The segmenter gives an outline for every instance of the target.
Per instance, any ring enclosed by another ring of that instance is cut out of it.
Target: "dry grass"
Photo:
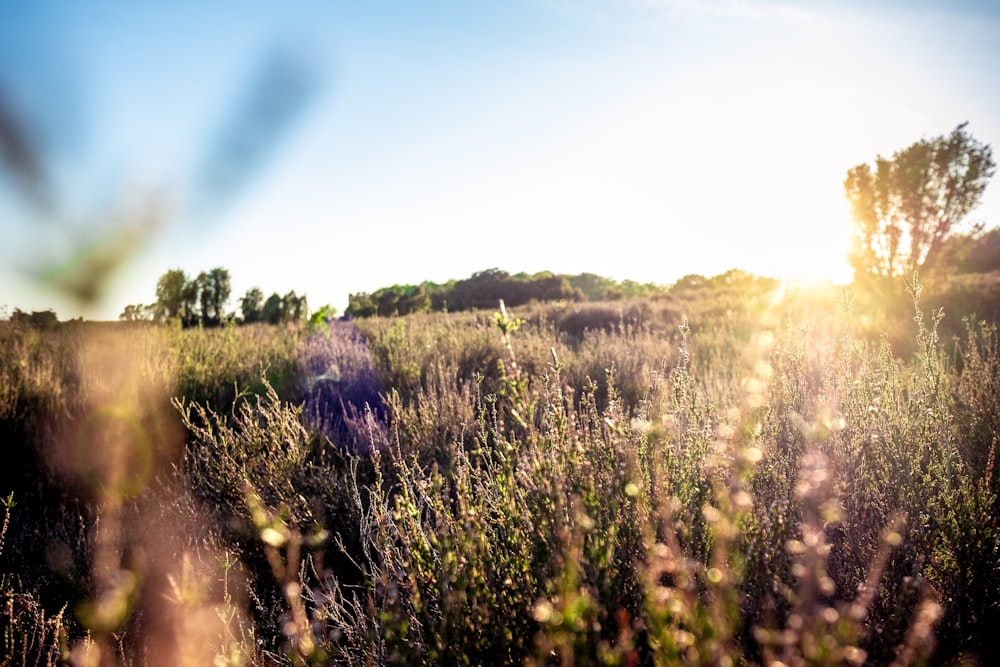
[[[0,427],[10,447],[0,492],[13,494],[4,526],[5,664],[572,664],[914,664],[972,658],[988,664],[1000,651],[992,631],[1000,622],[1000,531],[996,526],[1000,364],[994,327],[970,321],[958,345],[943,340],[940,318],[913,301],[906,316],[881,330],[908,331],[907,352],[870,332],[888,315],[833,294],[774,292],[746,285],[711,287],[669,299],[367,320],[322,331],[254,327],[183,331],[151,326],[67,327],[47,335],[0,322]]]

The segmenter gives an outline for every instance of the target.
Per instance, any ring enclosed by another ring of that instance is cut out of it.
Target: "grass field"
[[[657,298],[357,320],[318,328],[254,325],[191,330],[143,323],[69,323],[49,333],[0,321],[0,493],[6,500],[0,544],[2,665],[142,665],[401,664],[673,665],[993,664],[1000,655],[1000,481],[995,460],[1000,427],[1000,363],[996,279],[983,277],[883,301],[834,289],[801,291],[750,280]]]

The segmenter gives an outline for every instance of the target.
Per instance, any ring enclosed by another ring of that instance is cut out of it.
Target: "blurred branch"
[[[47,193],[46,179],[40,154],[26,124],[22,120],[1,85],[0,87],[0,165],[9,171],[18,187],[29,201],[43,210],[48,209],[50,204]]]
[[[27,201],[35,210],[26,212],[21,224],[30,229],[40,220],[55,226],[65,243],[62,250],[52,248],[51,237],[32,232],[30,251],[15,260],[23,273],[35,281],[85,306],[100,302],[113,283],[114,275],[141,252],[170,217],[159,199],[144,195],[139,198],[140,205],[119,213],[104,211],[83,215],[67,209],[65,201],[52,197],[44,150],[28,116],[15,107],[11,97],[0,84],[0,176],[7,171],[16,195]],[[246,187],[286,137],[319,86],[319,78],[313,61],[289,50],[276,50],[265,58],[252,75],[249,86],[210,145],[203,167],[195,172],[193,205],[188,212],[204,224],[218,219],[222,210]]]

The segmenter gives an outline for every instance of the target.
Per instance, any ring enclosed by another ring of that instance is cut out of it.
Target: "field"
[[[0,321],[0,493],[6,501],[0,544],[2,665],[161,665],[394,664],[673,665],[994,664],[1000,653],[1000,477],[995,460],[1000,428],[1000,357],[995,279],[896,293],[887,302],[837,289],[797,291],[750,279],[652,298],[338,321],[319,327],[254,325],[188,329],[148,323],[64,323],[51,332]]]

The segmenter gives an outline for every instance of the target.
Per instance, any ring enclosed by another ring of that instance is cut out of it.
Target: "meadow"
[[[1000,475],[995,462],[1000,426],[1000,364],[996,280],[897,290],[887,301],[837,288],[795,290],[749,278],[651,297],[596,303],[554,303],[301,325],[194,328],[147,323],[63,323],[52,332],[0,321],[0,494],[5,500],[0,537],[0,662],[5,665],[247,665],[322,664],[731,665],[992,664],[1000,654]]]

